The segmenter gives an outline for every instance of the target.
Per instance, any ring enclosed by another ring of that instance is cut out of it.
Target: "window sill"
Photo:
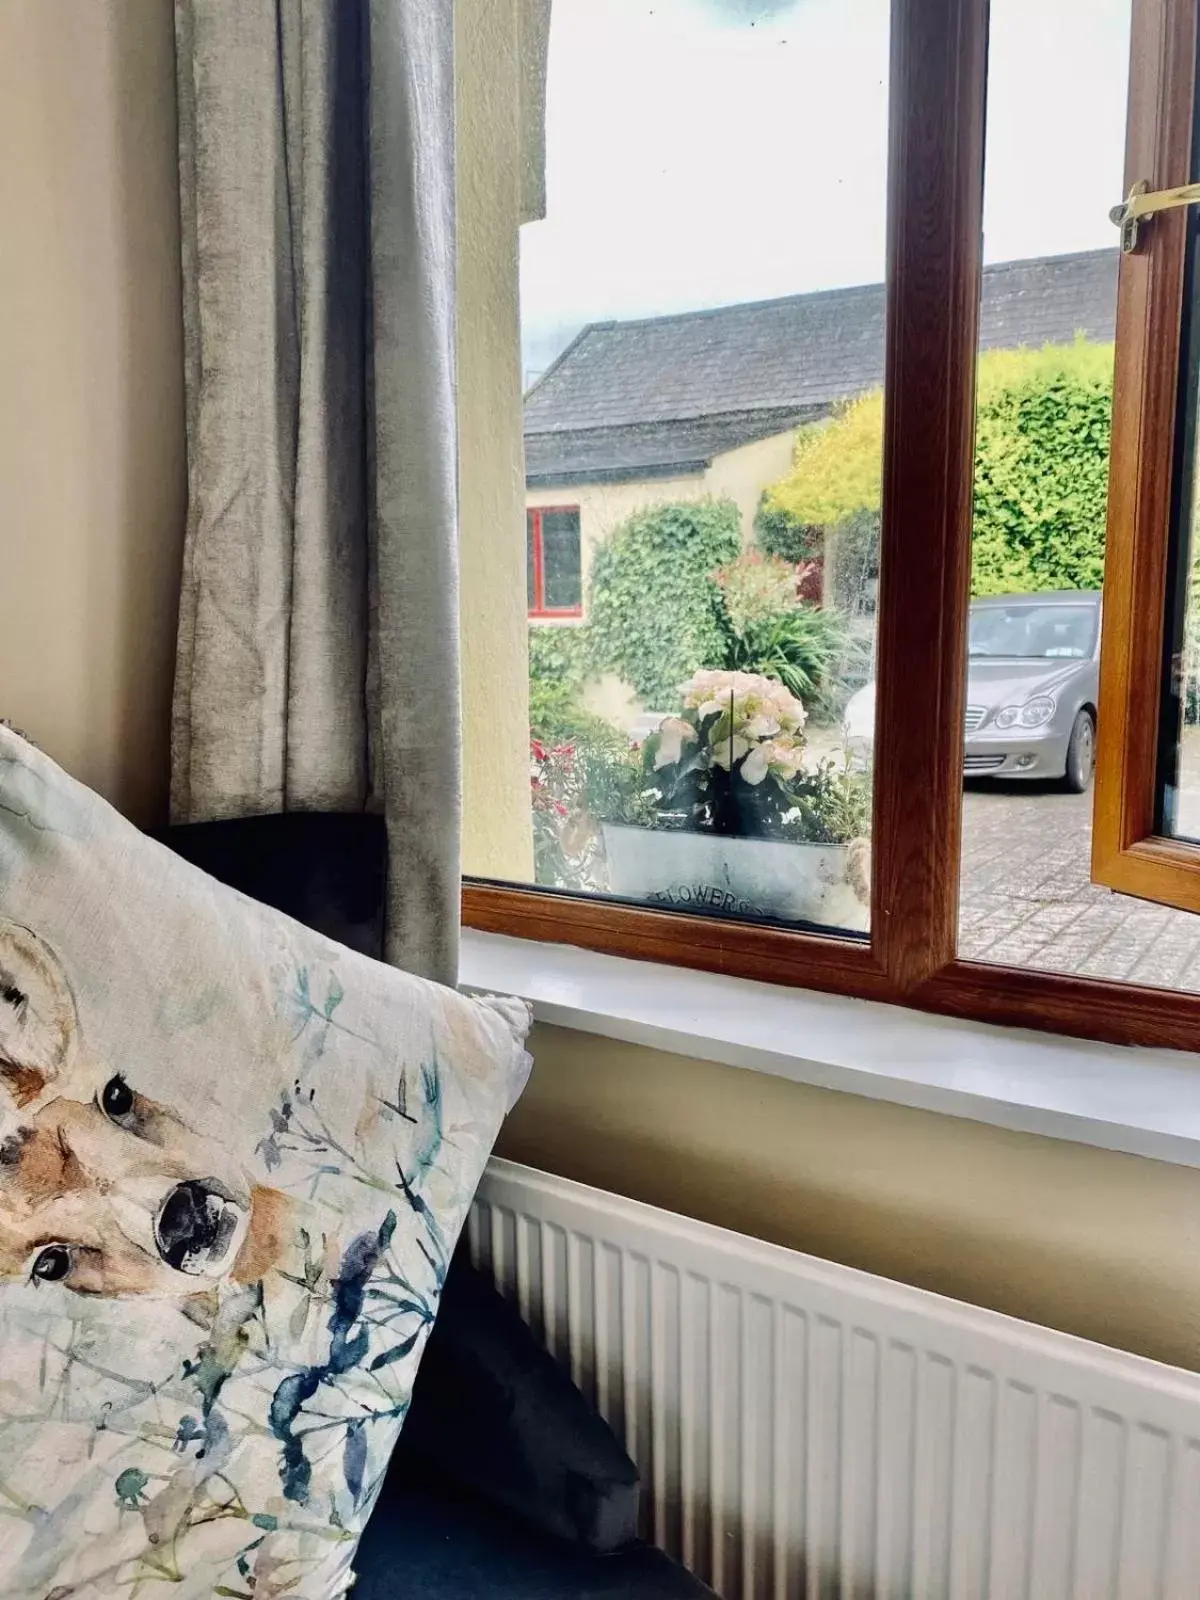
[[[796,1082],[1192,1167],[1200,1167],[1200,1064],[1186,1052],[1113,1046],[930,1015],[894,1006],[618,958],[580,949],[464,930],[461,979],[466,988],[513,993],[531,1002],[538,1021],[786,1078]]]

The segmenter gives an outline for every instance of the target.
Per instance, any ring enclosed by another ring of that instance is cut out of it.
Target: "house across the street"
[[[762,491],[788,473],[799,428],[829,416],[838,403],[879,386],[884,376],[884,286],[877,284],[635,321],[594,323],[585,327],[527,394],[525,409],[529,607],[531,617],[547,621],[582,617],[591,555],[600,539],[632,512],[656,503],[713,497],[731,497],[741,509],[744,539],[749,537]],[[1115,324],[1118,252],[1104,250],[990,266],[983,273],[981,348],[987,350],[1068,342],[1078,335],[1109,341]]]

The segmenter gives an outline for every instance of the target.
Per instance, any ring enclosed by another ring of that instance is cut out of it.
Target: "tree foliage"
[[[759,549],[769,556],[775,556],[795,565],[820,555],[823,543],[823,529],[801,522],[782,507],[772,502],[765,491],[757,508],[754,523],[754,540]]]
[[[741,544],[739,509],[731,499],[659,505],[635,513],[613,530],[596,550],[591,570],[588,618],[591,663],[596,672],[612,672],[631,684],[647,706],[667,711],[678,705],[678,687],[699,668],[721,659],[725,638],[724,604],[713,573],[738,555]]]
[[[1113,346],[1078,339],[1071,344],[986,352],[979,361],[972,585],[975,594],[1098,587],[1102,577],[1111,411]],[[768,504],[800,523],[840,527],[863,513],[880,511],[884,397],[879,389],[844,405],[834,420],[801,432],[791,473],[768,491]]]
[[[787,513],[796,523],[826,527],[837,526],[858,510],[878,510],[881,499],[882,473],[883,391],[878,389],[843,404],[834,418],[802,429],[797,440],[792,472],[768,491],[768,504]]]

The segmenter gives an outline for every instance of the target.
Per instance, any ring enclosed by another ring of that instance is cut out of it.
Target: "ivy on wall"
[[[589,632],[585,626],[531,623],[529,629],[530,735],[548,746],[555,746],[595,735],[597,719],[586,711],[583,702],[583,688],[589,673]]]
[[[590,662],[597,673],[611,672],[631,684],[646,705],[667,711],[679,703],[678,687],[699,668],[720,660],[725,642],[724,602],[713,572],[736,558],[741,548],[740,512],[731,499],[657,505],[634,514],[612,531],[595,552],[589,584],[588,629]]]

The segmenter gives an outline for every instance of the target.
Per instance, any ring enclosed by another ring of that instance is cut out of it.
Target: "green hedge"
[[[979,410],[975,479],[972,590],[977,595],[1046,590],[1100,588],[1103,576],[1111,415],[1111,381],[1078,378],[1065,373],[1049,382],[1034,381],[1003,391]]]
[[[725,499],[655,506],[634,514],[610,533],[594,554],[589,590],[588,654],[596,673],[613,672],[632,685],[649,708],[668,711],[678,704],[678,688],[694,671],[721,659],[726,639],[722,595],[711,574],[719,567],[735,559],[741,549],[740,514],[734,501]]]

